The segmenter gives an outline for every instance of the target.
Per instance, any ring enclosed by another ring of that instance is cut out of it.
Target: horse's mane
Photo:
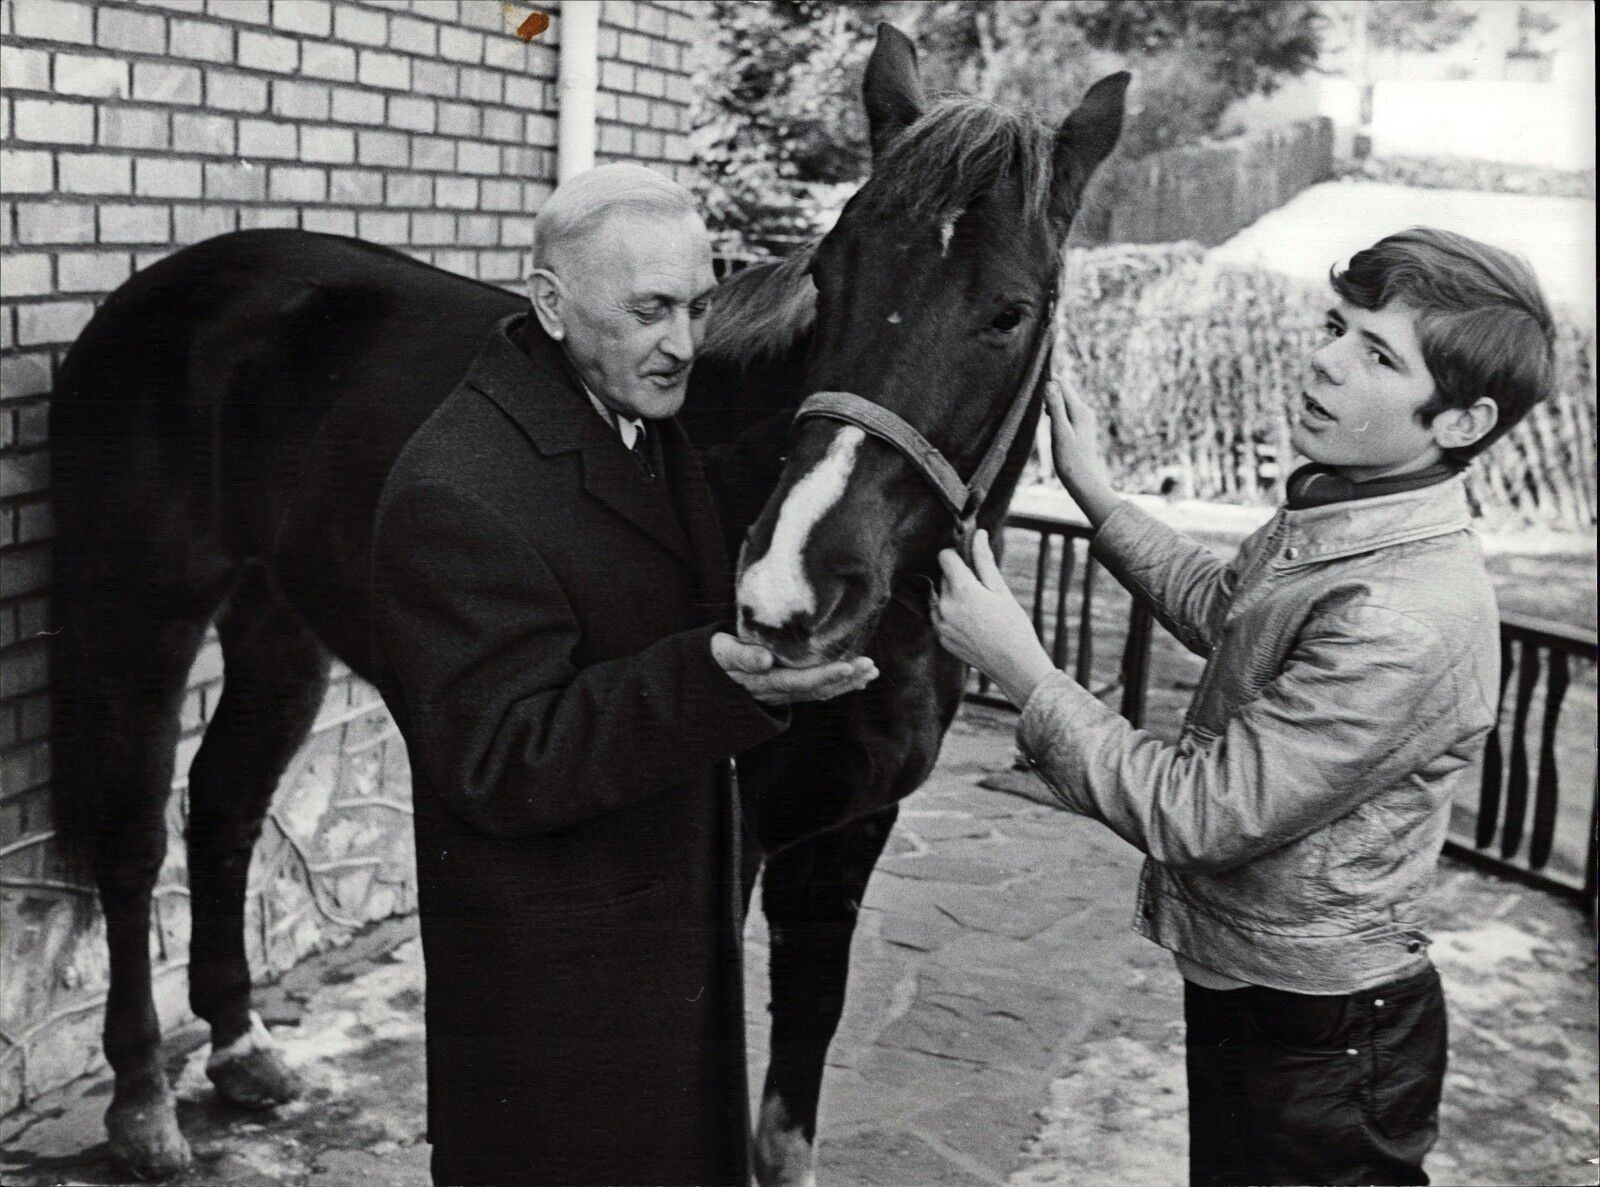
[[[959,215],[973,200],[995,188],[1009,173],[1018,177],[1029,220],[1045,216],[1053,182],[1054,130],[1030,116],[1017,113],[990,102],[966,96],[946,96],[937,101],[893,142],[860,196],[865,209],[875,216],[938,224]]]
[[[1044,217],[1053,184],[1054,131],[1039,121],[986,101],[964,96],[947,96],[936,102],[895,140],[859,194],[863,212],[874,219],[940,224],[956,216],[982,194],[994,189],[1009,174],[1017,175],[1029,219]],[[815,245],[811,243],[778,262],[753,265],[729,278],[717,289],[713,319],[702,350],[707,356],[741,366],[784,355],[811,327],[815,318],[815,289],[807,273]]]
[[[751,265],[727,279],[716,289],[711,323],[702,350],[705,355],[739,365],[782,356],[811,328],[815,318],[815,288],[807,273],[814,245],[806,245],[781,260]]]

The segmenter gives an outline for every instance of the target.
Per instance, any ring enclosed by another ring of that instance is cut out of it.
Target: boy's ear
[[[1498,405],[1489,397],[1482,397],[1467,408],[1447,408],[1434,415],[1430,425],[1436,444],[1445,449],[1461,449],[1475,444],[1494,428],[1498,420]]]

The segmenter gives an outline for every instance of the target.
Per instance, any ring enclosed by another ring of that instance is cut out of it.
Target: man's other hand
[[[745,643],[726,633],[717,633],[711,639],[711,656],[728,675],[755,699],[765,704],[788,704],[798,702],[828,700],[843,694],[860,690],[877,677],[878,672],[872,660],[866,657],[835,661],[810,667],[788,668],[777,666],[772,652],[757,645]]]

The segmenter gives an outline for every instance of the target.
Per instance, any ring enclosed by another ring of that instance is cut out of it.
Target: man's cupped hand
[[[779,667],[772,652],[761,646],[743,642],[728,633],[717,633],[711,638],[711,653],[718,665],[756,700],[765,704],[786,704],[808,701],[822,701],[862,689],[879,675],[875,663],[866,656],[834,661],[807,667]]]

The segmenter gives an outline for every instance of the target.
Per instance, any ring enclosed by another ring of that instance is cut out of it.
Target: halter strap
[[[802,402],[795,415],[795,423],[806,417],[819,416],[849,423],[891,445],[918,469],[954,517],[958,548],[969,564],[976,530],[976,518],[1004,464],[1050,356],[1054,334],[1055,297],[1049,301],[1043,329],[1022,382],[1002,422],[969,482],[963,481],[948,460],[917,429],[892,410],[850,392],[832,391],[815,393]]]
[[[959,518],[965,512],[969,495],[969,487],[945,458],[918,430],[893,411],[853,393],[838,391],[826,391],[813,394],[804,401],[796,413],[796,421],[806,417],[821,416],[849,423],[887,442],[914,464],[929,481],[948,509]]]

